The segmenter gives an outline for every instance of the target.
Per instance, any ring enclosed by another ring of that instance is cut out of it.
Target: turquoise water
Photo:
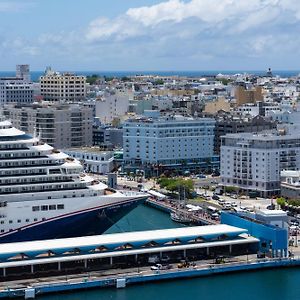
[[[59,300],[57,299],[72,300],[94,300],[99,299],[122,300],[142,299],[143,300],[160,300],[169,299],[176,300],[187,299],[216,300],[218,299],[227,300],[295,300],[300,299],[300,290],[299,281],[300,269],[283,269],[281,270],[275,270],[245,273],[232,274],[210,277],[206,277],[194,279],[189,279],[165,282],[131,286],[121,290],[111,289],[95,290],[70,294],[58,295],[43,297],[40,299]]]
[[[137,231],[159,229],[164,229],[178,227],[184,226],[178,223],[173,222],[167,214],[150,207],[142,205],[140,205],[108,230],[105,232],[108,233],[124,232],[133,231]]]
[[[159,300],[170,299],[174,300],[185,299],[218,300],[216,299],[233,300],[265,300],[269,299],[276,300],[295,300],[300,299],[300,268],[282,269],[254,272],[249,272],[214,276],[210,277],[197,278],[130,286],[125,289],[116,290],[115,288],[84,291],[75,293],[53,295],[41,297],[42,300],[94,300],[98,299],[125,300]],[[139,206],[110,229],[107,233],[119,232],[137,230],[146,230],[166,228],[173,228],[181,225],[172,222],[167,214],[145,206]]]

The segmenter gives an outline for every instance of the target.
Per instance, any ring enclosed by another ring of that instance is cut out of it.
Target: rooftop
[[[269,131],[266,131],[258,133],[249,133],[247,132],[241,133],[225,134],[227,135],[222,137],[224,137],[234,139],[243,139],[247,141],[251,140],[262,141],[260,140],[268,141],[285,140],[296,139],[300,138],[300,133],[293,133],[281,132],[273,130]]]
[[[169,229],[133,232],[109,234],[71,238],[24,242],[16,243],[8,243],[0,244],[0,258],[3,259],[15,256],[23,253],[29,256],[34,256],[51,250],[52,251],[58,253],[62,253],[76,249],[80,249],[82,251],[88,251],[97,247],[105,247],[115,249],[119,246],[127,244],[131,244],[134,246],[140,246],[154,241],[160,244],[177,240],[184,242],[199,238],[217,238],[220,236],[226,236],[234,238],[238,237],[240,235],[248,232],[247,230],[224,224],[218,225],[200,226]]]
[[[258,211],[257,210],[257,214],[264,216],[287,216],[287,212],[280,210],[274,210],[262,209]]]
[[[70,148],[64,149],[64,151],[79,152],[89,153],[96,154],[104,154],[102,155],[111,154],[112,156],[113,152],[114,151],[103,151],[98,147],[76,147],[74,148]]]

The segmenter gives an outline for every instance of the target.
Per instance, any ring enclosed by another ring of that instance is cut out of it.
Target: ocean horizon
[[[65,72],[69,72],[74,73],[78,75],[90,76],[95,74],[95,75],[120,78],[125,76],[144,75],[172,76],[182,76],[193,77],[210,76],[214,76],[220,74],[228,75],[241,74],[249,74],[253,75],[262,76],[266,74],[266,70],[214,70],[184,71],[146,71],[102,71],[91,71],[85,70],[77,71],[79,70],[72,71],[68,71],[60,70],[61,73]],[[273,74],[276,76],[285,77],[289,77],[296,76],[300,74],[300,70],[272,70]],[[39,77],[43,75],[45,71],[30,71],[32,81],[38,81]],[[0,77],[8,77],[15,76],[15,71],[0,71]]]

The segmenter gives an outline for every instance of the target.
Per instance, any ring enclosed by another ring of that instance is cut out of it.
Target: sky
[[[270,67],[275,70],[300,70],[300,0],[0,0],[0,71],[14,70],[16,64],[29,63],[32,70],[44,70],[48,65],[57,70],[116,71],[177,71],[190,70],[194,71],[209,70],[265,70]]]

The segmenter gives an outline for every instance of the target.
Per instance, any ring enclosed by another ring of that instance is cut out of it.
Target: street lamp
[[[138,267],[137,272],[140,273],[140,261],[137,261]]]

